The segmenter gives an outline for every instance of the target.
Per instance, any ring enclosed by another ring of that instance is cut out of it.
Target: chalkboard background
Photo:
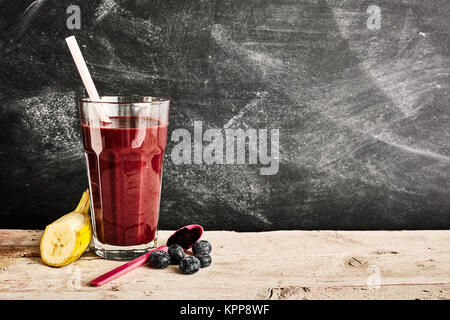
[[[363,1],[285,0],[190,0],[122,1],[0,0],[0,175],[1,183],[0,228],[41,228],[73,208],[87,184],[76,102],[84,90],[63,38],[74,34],[77,38],[99,91],[103,94],[139,94],[171,97],[170,130],[185,128],[192,131],[193,120],[203,121],[204,128],[221,128],[232,119],[239,128],[280,128],[280,168],[277,175],[261,176],[257,165],[174,165],[169,156],[174,143],[169,141],[165,161],[160,226],[166,229],[197,222],[209,229],[253,230],[294,229],[413,229],[450,227],[450,146],[449,142],[450,42],[450,2],[446,0]],[[78,4],[81,12],[81,29],[69,30],[67,7]]]

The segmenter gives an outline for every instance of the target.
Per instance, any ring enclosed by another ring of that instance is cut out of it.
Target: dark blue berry
[[[197,255],[196,258],[200,261],[201,265],[201,268],[207,267],[211,265],[212,260],[210,255],[206,254],[201,254],[203,255]]]
[[[192,248],[192,250],[195,256],[200,255],[206,254],[208,255],[211,253],[212,249],[211,243],[206,240],[201,240],[196,242],[195,242]]]
[[[195,273],[200,269],[201,265],[200,261],[196,257],[190,256],[186,256],[180,261],[179,265],[180,271],[184,274],[191,274]]]
[[[168,250],[168,254],[170,255],[172,265],[173,264],[179,264],[180,260],[185,257],[185,254],[183,249],[180,245],[176,244],[174,244],[170,246]]]
[[[150,265],[154,268],[161,269],[165,268],[170,264],[171,258],[170,260],[170,256],[167,252],[159,250],[151,253],[150,256],[149,261]]]

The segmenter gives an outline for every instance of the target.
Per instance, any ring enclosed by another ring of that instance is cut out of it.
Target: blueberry
[[[210,243],[206,240],[201,240],[196,242],[195,242],[192,248],[192,250],[195,256],[205,254],[210,254],[212,250],[212,247]]]
[[[166,268],[170,263],[170,256],[167,252],[159,250],[151,253],[150,256],[149,261],[150,265],[154,268],[161,269]]]
[[[168,250],[168,254],[170,255],[172,265],[173,264],[179,264],[180,261],[185,255],[183,248],[179,245],[178,244],[174,244],[170,246]]]
[[[201,268],[207,267],[211,265],[212,260],[210,255],[206,254],[201,254],[203,255],[198,255],[196,256],[198,260],[199,260],[201,264]]]
[[[180,261],[179,265],[180,271],[184,274],[192,274],[196,272],[200,269],[201,265],[200,261],[196,257],[190,256],[186,256]]]

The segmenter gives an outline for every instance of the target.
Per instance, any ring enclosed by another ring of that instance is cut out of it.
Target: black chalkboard
[[[160,220],[161,229],[174,228],[189,223],[199,223],[210,229],[254,230],[297,229],[441,229],[450,227],[450,146],[449,142],[450,46],[450,2],[445,0],[416,1],[314,0],[192,0],[118,1],[0,0],[0,178],[1,183],[0,228],[41,228],[73,208],[87,184],[76,101],[85,92],[63,38],[74,34],[77,38],[99,91],[103,94],[133,94],[171,97],[169,142],[166,152]],[[261,164],[175,164],[170,155],[177,142],[170,139],[173,130],[183,128],[193,133],[195,121],[201,121],[203,128],[234,128],[262,130],[279,129],[279,168],[276,175],[261,175]]]

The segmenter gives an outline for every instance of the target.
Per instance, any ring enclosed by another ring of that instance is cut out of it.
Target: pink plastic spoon
[[[143,255],[116,268],[98,277],[90,282],[91,285],[96,286],[100,286],[116,278],[145,264],[151,253],[155,251],[160,250],[167,252],[170,245],[174,244],[178,244],[186,250],[192,247],[194,243],[200,239],[204,231],[202,226],[195,224],[191,224],[183,227],[174,232],[167,240],[166,246],[161,246],[155,249],[150,251]]]

